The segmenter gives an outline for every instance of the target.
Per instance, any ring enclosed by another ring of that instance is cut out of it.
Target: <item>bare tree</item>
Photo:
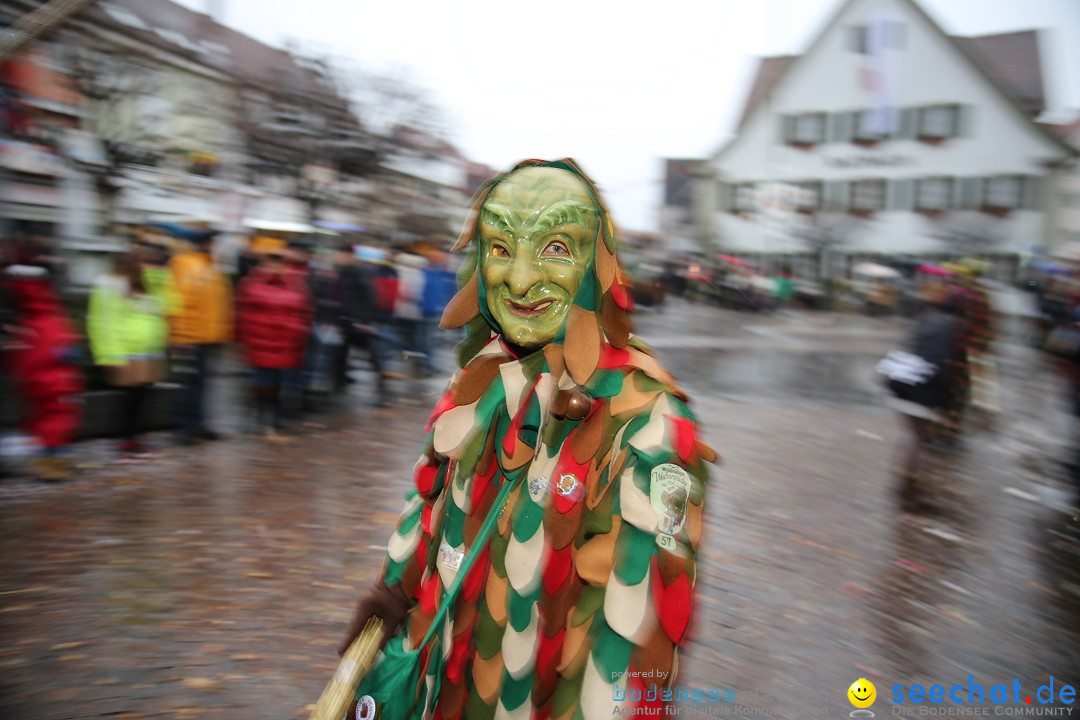
[[[927,219],[931,226],[930,235],[942,243],[952,253],[959,255],[979,255],[991,252],[1000,246],[1008,235],[1008,218],[976,210],[957,210]]]
[[[400,153],[404,148],[400,132],[402,128],[436,138],[444,139],[447,123],[443,112],[431,98],[431,92],[416,81],[408,70],[397,68],[385,74],[361,70],[356,70],[343,77],[343,88],[355,102],[359,117],[376,142],[380,159],[389,159]]]
[[[793,234],[800,240],[816,255],[818,279],[824,281],[831,280],[831,264],[829,260],[829,254],[845,244],[854,234],[860,225],[861,219],[847,212],[827,209],[808,214],[799,213],[802,220],[793,224]]]
[[[126,163],[155,166],[164,158],[154,147],[156,138],[150,136],[159,125],[134,116],[125,121],[118,115],[126,103],[153,91],[155,69],[132,55],[113,49],[108,49],[70,38],[65,40],[70,76],[81,94],[89,100],[91,110],[84,127],[99,138],[104,164],[93,162],[81,163],[94,179],[96,187],[104,205],[103,222],[107,226],[111,223],[116,200],[122,186],[119,180],[122,166]]]

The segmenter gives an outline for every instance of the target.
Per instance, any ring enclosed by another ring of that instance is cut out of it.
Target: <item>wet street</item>
[[[894,684],[1010,683],[1016,677],[1027,691],[1049,681],[1080,683],[1080,521],[1072,514],[1057,459],[1065,456],[1072,430],[1057,379],[1047,361],[1015,339],[998,345],[1003,408],[992,428],[972,427],[957,449],[935,455],[926,511],[908,515],[897,508],[891,469],[903,427],[885,405],[873,365],[899,341],[904,322],[827,314],[739,315],[709,308],[679,306],[639,316],[637,329],[688,391],[708,442],[724,456],[709,489],[692,645],[681,660],[680,686],[735,689],[733,708],[770,709],[774,717],[847,717],[846,687],[861,676],[878,684],[877,716],[890,715],[887,699]],[[423,437],[422,426],[444,380],[406,382],[396,408],[371,408],[368,371],[361,370],[347,400],[331,412],[311,416],[287,443],[244,435],[236,410],[221,415],[231,439],[190,449],[172,447],[161,437],[159,457],[139,464],[113,464],[107,442],[78,446],[79,479],[59,486],[14,479],[0,482],[0,719],[11,720],[78,718],[304,718],[337,664],[334,650],[358,596],[375,578]],[[236,405],[240,378],[217,377],[219,405]]]

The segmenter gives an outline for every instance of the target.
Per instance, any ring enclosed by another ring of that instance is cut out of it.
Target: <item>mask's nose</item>
[[[541,280],[542,274],[538,266],[538,261],[525,253],[521,253],[514,259],[506,278],[506,284],[514,297],[523,298],[534,285]]]

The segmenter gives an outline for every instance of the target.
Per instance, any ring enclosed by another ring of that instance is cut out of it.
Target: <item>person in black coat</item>
[[[907,345],[908,352],[921,360],[927,370],[919,382],[890,381],[890,405],[905,417],[911,431],[911,439],[904,454],[901,466],[902,483],[900,490],[902,498],[911,499],[916,492],[923,470],[925,453],[945,419],[944,411],[950,400],[954,384],[959,381],[957,375],[965,365],[963,336],[964,328],[963,312],[964,302],[961,296],[943,285],[931,289],[928,293],[926,305],[917,318]]]

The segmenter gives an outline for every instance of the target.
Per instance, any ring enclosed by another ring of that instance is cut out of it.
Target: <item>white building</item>
[[[972,253],[994,260],[1001,277],[1011,276],[1023,256],[1040,252],[1053,241],[1045,200],[1059,182],[1063,166],[1076,153],[1033,120],[1044,108],[1037,31],[971,38],[949,38],[912,0],[846,0],[803,55],[762,59],[735,137],[706,162],[695,198],[694,218],[700,234],[726,253],[760,258],[767,266],[788,262],[810,275],[827,256],[841,274],[854,262],[871,256],[903,256],[931,260]]]
[[[1059,184],[1054,211],[1056,231],[1052,247],[1066,257],[1077,257],[1080,249],[1080,161],[1074,161],[1064,174]],[[1080,118],[1067,125],[1059,128],[1059,135],[1075,148],[1080,148]]]

